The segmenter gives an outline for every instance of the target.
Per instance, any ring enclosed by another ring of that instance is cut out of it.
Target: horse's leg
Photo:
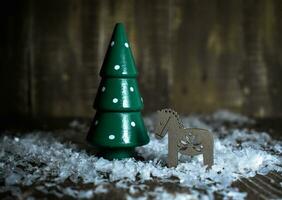
[[[168,139],[168,167],[176,167],[178,163],[178,156],[177,139],[173,136],[175,135],[172,135],[176,133],[169,132]]]
[[[210,167],[211,169],[211,167],[214,163],[214,143],[212,134],[208,132],[208,135],[203,137],[205,137],[203,144],[204,149],[203,150],[203,157],[204,165],[207,165],[209,169]]]

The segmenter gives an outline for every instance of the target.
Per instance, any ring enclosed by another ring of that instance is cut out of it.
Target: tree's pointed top
[[[126,33],[125,32],[125,28],[123,24],[124,23],[116,23],[113,33],[115,33],[115,35],[122,34],[120,35],[125,35]]]
[[[119,78],[128,77],[136,77],[137,75],[137,71],[136,69],[134,60],[126,34],[124,25],[121,23],[117,23],[115,26],[112,36],[102,67],[100,74],[103,77],[121,77]]]

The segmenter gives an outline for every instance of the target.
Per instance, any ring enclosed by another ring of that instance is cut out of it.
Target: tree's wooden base
[[[97,155],[104,158],[109,160],[118,159],[130,158],[131,157],[136,157],[137,155],[135,151],[135,148],[129,147],[127,148],[103,148],[99,149],[99,153]]]

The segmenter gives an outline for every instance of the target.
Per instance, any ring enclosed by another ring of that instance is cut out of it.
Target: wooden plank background
[[[282,115],[282,14],[282,1],[276,0],[131,0],[62,0],[58,1],[14,0],[1,8],[1,24],[0,81],[1,96],[0,101],[0,116],[65,117],[91,117],[94,112],[92,105],[100,79],[98,75],[115,22],[123,22],[126,26],[138,69],[140,73],[138,79],[145,103],[145,112],[149,113],[164,107],[171,106],[181,113],[188,114],[194,112],[207,113],[224,108],[254,116],[264,117],[269,116],[276,117]]]

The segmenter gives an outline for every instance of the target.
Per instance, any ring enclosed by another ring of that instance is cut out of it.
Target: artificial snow
[[[214,166],[208,172],[202,161],[202,156],[191,157],[180,155],[178,167],[174,168],[169,168],[165,165],[167,157],[167,136],[158,141],[153,134],[155,115],[144,119],[150,133],[150,144],[136,149],[144,157],[144,161],[129,159],[109,161],[95,156],[69,142],[65,142],[60,138],[56,137],[56,133],[36,132],[15,137],[5,133],[0,139],[0,180],[4,180],[5,185],[0,186],[0,193],[9,191],[14,196],[19,197],[22,193],[20,186],[31,186],[36,185],[36,190],[46,194],[51,194],[58,197],[69,196],[78,199],[95,197],[95,195],[108,192],[107,185],[114,184],[116,188],[128,189],[127,200],[152,198],[157,199],[214,199],[214,192],[221,194],[224,198],[243,199],[247,196],[236,188],[231,187],[231,183],[241,178],[253,177],[257,174],[264,175],[271,171],[282,172],[281,163],[281,155],[282,143],[271,139],[268,134],[245,129],[238,129],[228,130],[224,127],[218,128],[218,122],[226,120],[238,123],[250,123],[250,119],[239,115],[220,111],[205,119],[196,116],[182,117],[185,127],[196,127],[207,128],[213,131],[215,138]],[[161,187],[157,187],[152,191],[148,191],[148,187],[144,182],[156,179],[160,182],[172,182],[172,177],[177,178],[179,186],[189,188],[190,194],[184,193],[171,194]],[[75,183],[94,184],[93,188],[83,189],[61,186],[66,180]],[[82,126],[77,122],[71,122],[70,127]],[[138,192],[142,194],[138,196]]]
[[[228,122],[241,124],[250,123],[254,123],[254,120],[251,119],[247,117],[240,114],[231,112],[227,110],[220,110],[216,112],[212,115],[213,120],[222,121]]]

